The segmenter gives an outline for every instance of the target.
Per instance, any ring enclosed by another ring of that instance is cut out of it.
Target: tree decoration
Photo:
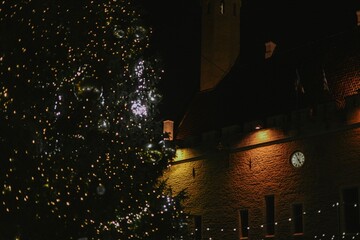
[[[109,130],[110,126],[110,122],[106,119],[100,119],[98,122],[98,128],[100,132],[107,132]]]
[[[75,85],[76,89],[76,95],[78,99],[90,99],[99,100],[103,93],[103,90],[101,86],[100,87],[96,80],[94,80],[89,76],[85,76],[79,83]]]
[[[98,195],[104,195],[106,190],[105,186],[103,184],[99,184],[97,188],[96,189]]]
[[[116,38],[123,39],[125,36],[125,31],[118,26],[115,25],[114,28],[113,33]]]
[[[160,143],[164,138],[161,125],[157,115],[157,105],[162,98],[156,87],[163,73],[160,61],[151,57],[149,43],[151,28],[144,24],[138,10],[141,5],[136,1],[124,0],[86,1],[1,1],[0,6],[0,142],[1,161],[0,176],[1,181],[0,202],[0,239],[129,239],[186,239],[186,216],[182,203],[187,196],[182,192],[175,196],[161,177],[174,155],[174,146],[158,144],[151,148],[146,147],[146,143]]]

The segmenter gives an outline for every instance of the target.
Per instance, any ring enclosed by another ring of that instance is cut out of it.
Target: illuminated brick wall
[[[248,210],[248,239],[265,239],[267,226],[265,196],[274,195],[274,220],[275,228],[274,239],[334,239],[345,230],[342,190],[348,187],[355,187],[360,193],[360,94],[348,97],[348,106],[343,110],[335,110],[331,113],[319,110],[327,107],[319,106],[316,116],[311,109],[304,109],[285,117],[283,123],[276,125],[269,117],[266,128],[258,130],[251,130],[252,123],[245,125],[224,134],[218,138],[214,137],[213,142],[207,139],[206,144],[199,143],[193,147],[178,150],[178,157],[165,176],[175,192],[186,188],[189,196],[186,205],[189,213],[201,216],[202,222],[202,239],[214,239],[229,240],[240,239],[240,229],[239,210]],[[294,234],[293,204],[302,204],[303,233]],[[306,157],[305,164],[299,168],[292,167],[289,156],[296,150],[302,151]],[[345,235],[345,239],[360,239],[360,235],[353,234]],[[359,211],[360,206],[354,206],[354,211]],[[341,226],[339,232],[339,213]]]

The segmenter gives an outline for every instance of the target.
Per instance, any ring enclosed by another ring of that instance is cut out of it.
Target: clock
[[[295,151],[291,156],[290,160],[292,165],[296,168],[298,168],[302,166],[303,166],[303,165],[305,161],[305,156],[303,152],[299,151]]]

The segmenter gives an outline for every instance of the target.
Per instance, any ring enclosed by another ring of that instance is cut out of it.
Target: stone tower
[[[229,71],[233,65],[239,53],[240,47],[240,14],[241,0],[202,0],[202,22],[201,45],[201,56],[200,89],[202,91],[208,90],[214,88]]]

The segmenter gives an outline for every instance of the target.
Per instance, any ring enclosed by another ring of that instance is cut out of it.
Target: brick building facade
[[[345,32],[301,47],[293,51],[283,51],[276,46],[271,56],[255,66],[244,66],[236,64],[213,90],[199,92],[194,98],[182,120],[175,129],[174,138],[177,148],[176,158],[164,176],[175,192],[185,189],[189,197],[185,202],[187,211],[192,215],[192,233],[195,239],[217,239],[221,240],[254,239],[360,239],[360,29],[356,26]],[[250,87],[261,86],[252,91],[237,79],[253,79]],[[304,160],[292,156],[298,152],[304,153]],[[297,92],[301,86],[294,85],[301,82],[304,91]],[[296,81],[296,71],[300,72],[300,81]]]
[[[355,236],[359,238],[359,227],[360,147],[360,94],[347,97],[346,111],[337,112],[331,103],[317,106],[323,111],[314,116],[309,109],[295,110],[289,122],[284,122],[285,116],[270,117],[266,128],[256,130],[251,127],[256,125],[250,123],[247,131],[236,126],[223,129],[221,137],[216,137],[215,132],[205,135],[202,143],[194,147],[178,148],[176,162],[168,169],[168,183],[176,190],[186,189],[190,199],[185,203],[189,212],[201,220],[196,226],[201,233],[202,239],[238,239],[242,238],[259,239],[270,237],[277,239],[332,239],[346,232],[346,240]],[[305,161],[302,167],[294,167],[291,162],[291,156],[296,150],[305,153]]]

